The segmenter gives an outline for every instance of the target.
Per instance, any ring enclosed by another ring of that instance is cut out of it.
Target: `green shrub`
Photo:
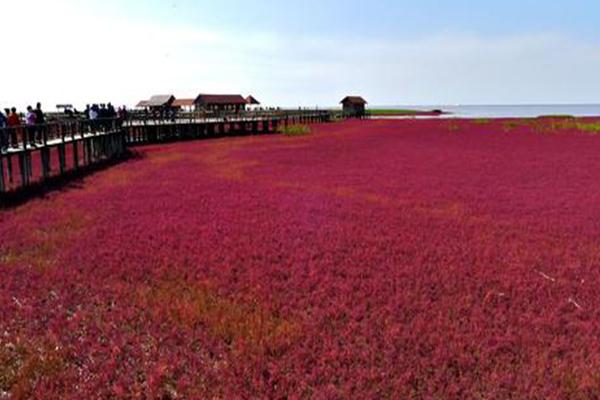
[[[559,114],[555,115],[542,115],[536,118],[541,119],[575,119],[575,117],[571,115],[564,115]]]
[[[291,125],[286,127],[284,126],[280,127],[279,132],[285,135],[290,136],[302,136],[307,135],[311,133],[311,130],[309,126],[305,125],[295,124],[296,125]]]
[[[592,122],[586,123],[582,122],[577,124],[577,128],[582,131],[595,134],[600,133],[600,122]]]

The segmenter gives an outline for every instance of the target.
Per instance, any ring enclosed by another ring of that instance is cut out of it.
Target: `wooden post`
[[[20,182],[22,187],[26,186],[27,181],[26,162],[26,156],[25,151],[18,153],[19,165],[20,172],[21,178],[21,182]]]
[[[8,182],[11,184],[13,184],[14,180],[13,179],[13,175],[12,158],[13,158],[11,154],[7,154],[6,158],[7,162],[7,168],[8,178]]]
[[[71,144],[73,148],[73,156],[74,168],[77,169],[79,168],[79,154],[78,143],[73,141],[72,140]]]
[[[40,154],[42,173],[43,180],[47,180],[49,178],[50,172],[50,151],[46,144],[42,149],[41,148]]]
[[[64,126],[60,126],[61,142],[61,143],[58,147],[59,164],[60,172],[61,176],[63,174],[66,168],[66,152],[65,137],[65,133]]]
[[[4,155],[0,155],[0,192],[5,192],[6,188],[5,180],[4,161],[5,157]]]

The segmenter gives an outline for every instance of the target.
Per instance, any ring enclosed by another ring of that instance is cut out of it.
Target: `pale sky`
[[[270,1],[256,0],[101,0],[0,0],[2,15],[0,34],[4,41],[4,54],[0,60],[0,106],[23,106],[41,101],[49,111],[58,103],[72,103],[81,108],[86,103],[111,101],[116,105],[132,105],[153,94],[173,94],[179,98],[194,97],[199,93],[231,93],[252,94],[267,105],[296,106],[332,106],[347,94],[361,94],[372,104],[485,104],[600,103],[600,2],[596,0],[549,1],[525,0],[448,1],[444,0],[383,0],[379,1],[339,0]]]

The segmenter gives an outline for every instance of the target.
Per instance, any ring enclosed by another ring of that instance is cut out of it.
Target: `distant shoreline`
[[[430,110],[423,110],[401,109],[382,109],[376,108],[374,109],[367,109],[366,111],[369,115],[374,116],[436,116],[440,116],[446,113],[440,109]]]
[[[440,110],[444,112],[440,116],[449,116],[463,118],[534,118],[546,115],[568,115],[576,117],[595,117],[600,116],[600,104],[561,104],[551,105],[546,105],[413,105],[395,105],[372,106],[372,110],[385,110],[382,112],[377,112],[377,116],[421,116],[428,117],[427,112],[423,113],[424,110]],[[396,112],[392,110],[402,110],[402,112]]]

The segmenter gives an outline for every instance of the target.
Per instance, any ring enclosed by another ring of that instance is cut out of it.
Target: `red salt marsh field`
[[[600,396],[600,136],[595,136],[598,120],[461,120],[354,121],[314,126],[311,136],[264,136],[180,143],[139,148],[140,157],[88,177],[78,186],[0,213],[0,397],[25,398],[441,398],[481,398],[586,399]]]

